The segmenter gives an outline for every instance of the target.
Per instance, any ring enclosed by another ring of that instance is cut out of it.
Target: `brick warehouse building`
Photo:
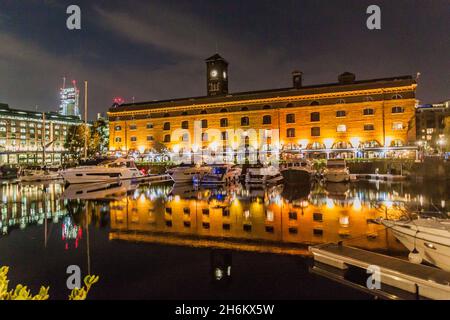
[[[279,130],[279,147],[286,158],[296,155],[331,157],[399,157],[414,156],[417,148],[414,143],[416,134],[415,121],[416,102],[415,95],[417,84],[413,76],[402,76],[382,79],[356,80],[355,75],[347,72],[340,75],[337,83],[303,86],[301,71],[292,73],[292,86],[287,88],[235,93],[228,93],[228,62],[217,54],[206,60],[207,80],[207,96],[116,105],[110,108],[108,114],[110,122],[110,150],[114,152],[148,154],[156,144],[164,144],[170,152],[179,152],[181,146],[188,152],[196,153],[209,147],[213,142],[205,135],[202,139],[201,146],[193,145],[190,138],[178,137],[173,139],[172,132],[177,129],[182,129],[190,135],[194,134],[194,121],[200,121],[202,130],[217,129],[223,131],[222,140],[228,140],[226,131],[232,129]],[[258,147],[261,141],[247,141],[262,139],[259,137],[247,137],[244,144]],[[237,150],[223,150],[230,153]]]

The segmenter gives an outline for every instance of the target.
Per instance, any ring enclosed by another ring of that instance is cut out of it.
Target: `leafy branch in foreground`
[[[5,266],[0,268],[0,300],[48,300],[49,296],[49,287],[41,287],[38,294],[36,295],[31,294],[31,291],[25,286],[18,284],[15,289],[8,290],[9,281],[7,276],[10,268]],[[81,288],[76,288],[72,290],[69,296],[69,300],[85,300],[93,284],[99,281],[99,277],[94,275],[87,275],[84,279],[84,286],[80,289]]]

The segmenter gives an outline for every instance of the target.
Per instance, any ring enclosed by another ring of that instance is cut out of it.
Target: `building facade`
[[[63,87],[60,90],[60,101],[59,114],[66,116],[74,116],[81,117],[79,109],[79,94],[80,92],[76,85],[75,79],[72,83],[72,87],[65,87],[65,77],[64,79]]]
[[[47,145],[45,156],[45,163],[62,163],[63,156],[66,152],[64,145],[69,126],[78,125],[82,123],[79,117],[75,116],[64,116],[54,112],[47,112],[43,118],[43,113],[24,110],[12,109],[6,104],[0,104],[0,164],[43,164],[43,145]]]
[[[116,105],[109,109],[110,133],[110,150],[115,152],[148,154],[157,145],[164,145],[170,153],[186,152],[197,153],[212,147],[221,153],[223,145],[224,155],[234,154],[235,160],[237,151],[236,136],[231,137],[230,133],[239,131],[245,148],[250,147],[260,158],[273,147],[274,141],[270,141],[273,135],[247,134],[251,132],[277,131],[276,148],[287,157],[292,155],[334,157],[366,157],[403,156],[415,154],[415,138],[416,80],[409,76],[357,81],[352,73],[341,74],[336,83],[306,86],[302,82],[302,73],[297,71],[292,73],[292,86],[287,88],[239,93],[228,93],[228,64],[219,54],[207,59],[207,96],[199,97]],[[193,138],[199,123],[202,131],[200,142]],[[207,133],[212,130],[219,130],[221,135]]]
[[[445,137],[446,119],[450,117],[450,100],[441,103],[421,105],[417,108],[416,120],[417,126],[417,139],[419,144],[427,150],[434,151],[439,151],[444,148],[447,143],[447,137]]]

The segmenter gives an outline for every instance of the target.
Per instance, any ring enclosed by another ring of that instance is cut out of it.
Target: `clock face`
[[[223,78],[226,79],[227,78],[227,74],[224,70],[223,74]]]
[[[218,75],[218,74],[217,70],[212,70],[211,73],[211,77],[217,77]]]

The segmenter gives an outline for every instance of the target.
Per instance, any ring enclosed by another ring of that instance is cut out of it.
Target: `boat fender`
[[[423,259],[421,255],[417,249],[416,248],[411,252],[409,253],[408,258],[411,263],[417,264],[421,264],[423,260]]]

